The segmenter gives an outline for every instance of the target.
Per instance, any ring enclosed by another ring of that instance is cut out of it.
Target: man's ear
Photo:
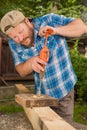
[[[25,22],[28,26],[33,28],[33,24],[31,22],[28,18],[25,18]]]
[[[28,18],[25,18],[25,21],[28,25],[30,23]]]

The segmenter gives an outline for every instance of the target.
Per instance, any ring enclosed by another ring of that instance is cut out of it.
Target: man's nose
[[[17,34],[17,35],[19,42],[23,41],[23,35],[21,34]]]

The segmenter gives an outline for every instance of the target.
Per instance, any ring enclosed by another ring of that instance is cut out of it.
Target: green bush
[[[46,14],[52,12],[52,11],[53,8],[56,8],[55,11],[53,11],[55,13],[61,14],[66,16],[73,17],[80,17],[82,16],[82,12],[87,11],[87,7],[81,4],[82,0],[76,1],[78,0],[60,0],[62,1],[58,0],[54,0],[56,1],[50,0],[46,0],[48,1],[42,0],[25,0],[27,1],[21,0],[3,0],[3,3],[2,0],[0,2],[0,17],[1,19],[3,15],[7,12],[14,9],[17,9],[23,12],[26,16],[31,17],[35,17]]]
[[[74,48],[70,51],[72,63],[78,79],[75,89],[75,100],[82,101],[82,102],[85,101],[87,102],[87,58],[83,57],[85,56],[81,54],[78,52],[78,45],[79,41],[77,39],[74,45]]]

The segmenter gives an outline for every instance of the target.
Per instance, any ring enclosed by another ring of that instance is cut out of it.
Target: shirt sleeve
[[[75,20],[75,18],[67,17],[63,15],[62,16],[61,14],[60,19],[62,25],[66,25],[74,20]]]
[[[11,50],[13,59],[14,61],[15,66],[25,61],[22,60],[22,59],[20,54],[18,54],[17,49],[17,44],[18,43],[14,42],[11,38],[8,43]]]
[[[41,26],[46,26],[48,24],[50,26],[62,26],[66,25],[74,20],[76,18],[67,17],[63,15],[53,14],[55,13],[49,13],[51,14],[44,15],[42,18],[42,22]]]

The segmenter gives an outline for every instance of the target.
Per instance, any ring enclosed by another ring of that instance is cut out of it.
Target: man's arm
[[[87,33],[87,25],[80,19],[76,19],[74,20],[68,24],[63,26],[56,27],[44,26],[40,28],[39,34],[40,36],[44,36],[46,31],[48,30],[46,29],[52,28],[54,32],[53,34],[55,35],[56,34],[67,37],[78,37],[82,35],[83,34]]]
[[[65,26],[61,26],[57,28],[55,28],[55,33],[63,36],[70,37],[78,37],[82,35],[83,34],[87,33],[87,25],[80,19],[76,19],[74,20]]]
[[[36,56],[34,57],[33,57],[29,59],[25,62],[17,65],[16,68],[17,72],[19,73],[21,77],[23,77],[29,74],[34,71],[37,71],[35,72],[40,73],[40,69],[42,71],[44,71],[44,68],[40,65],[43,64],[45,65],[46,63],[37,56]]]

